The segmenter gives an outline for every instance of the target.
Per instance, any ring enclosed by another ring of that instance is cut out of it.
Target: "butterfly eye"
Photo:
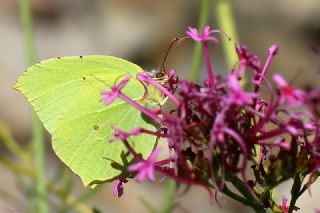
[[[167,71],[165,70],[154,70],[153,69],[154,73],[152,73],[152,77],[155,78],[159,79],[157,78],[163,78],[167,76]]]
[[[158,78],[158,77],[159,73],[158,75],[159,71],[160,70],[153,69],[151,70],[150,71],[152,78]]]
[[[148,72],[152,75],[150,76],[159,83],[163,85],[165,85],[167,82],[169,77],[168,76],[166,71],[164,70],[159,70],[153,69]]]
[[[156,75],[157,78],[163,78],[167,76],[167,71],[165,69],[161,69],[163,70],[158,71]]]

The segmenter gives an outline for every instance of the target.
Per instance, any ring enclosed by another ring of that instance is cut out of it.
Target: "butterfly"
[[[57,156],[75,173],[79,175],[85,185],[93,186],[100,183],[113,180],[124,171],[113,165],[123,165],[123,154],[127,150],[121,142],[108,143],[108,139],[113,135],[112,124],[125,131],[128,131],[136,127],[141,127],[155,132],[157,127],[153,123],[146,120],[137,109],[120,99],[115,100],[112,104],[105,106],[101,101],[100,91],[108,89],[105,85],[114,85],[122,76],[131,75],[131,79],[122,91],[133,100],[138,101],[145,96],[145,86],[136,79],[136,74],[144,71],[141,67],[128,61],[112,56],[76,56],[55,58],[43,61],[32,66],[23,73],[13,87],[23,94],[31,105],[46,129],[52,135],[52,146]],[[157,143],[157,137],[150,135],[145,134],[137,136],[129,137],[132,147],[146,159]],[[152,104],[152,107],[160,107],[165,98],[159,90],[153,89],[148,92],[153,99],[144,100],[144,104],[149,104],[151,100],[160,104]],[[163,84],[168,80],[164,64],[170,51],[167,51],[162,67],[158,72],[154,72],[154,79]]]
[[[126,150],[121,142],[108,143],[108,139],[113,135],[112,124],[125,131],[129,131],[137,126],[155,131],[157,127],[145,121],[140,112],[127,103],[119,99],[106,107],[101,101],[100,91],[107,89],[105,85],[112,85],[119,76],[131,75],[132,78],[122,91],[132,99],[137,101],[143,97],[145,88],[135,77],[138,72],[143,72],[142,68],[128,61],[112,56],[83,56],[81,57],[63,57],[46,60],[34,65],[25,71],[13,87],[22,93],[34,109],[45,128],[51,134],[53,148],[58,157],[75,173],[79,175],[85,185],[94,185],[102,182],[111,181],[123,171],[113,167],[114,163],[123,164],[121,154]],[[150,154],[156,143],[156,137],[147,135],[134,136],[131,142],[136,151],[146,157]],[[102,82],[97,81],[98,77]]]

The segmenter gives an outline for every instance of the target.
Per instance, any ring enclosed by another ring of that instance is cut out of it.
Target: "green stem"
[[[101,184],[93,189],[89,189],[88,191],[76,198],[75,199],[75,200],[71,202],[69,199],[69,194],[66,194],[66,202],[67,206],[65,210],[65,212],[69,212],[70,210],[77,209],[77,206],[82,205],[82,203],[84,203],[95,195],[102,189]]]
[[[307,190],[309,186],[315,182],[319,176],[318,175],[314,177],[313,177],[311,181],[311,183],[310,181],[308,185],[306,184],[304,185],[298,194],[298,198],[299,197]]]
[[[169,179],[171,180],[168,180],[166,193],[165,195],[164,206],[163,213],[169,213],[173,212],[174,206],[173,197],[176,191],[176,184],[175,180]]]
[[[238,58],[235,49],[235,43],[239,42],[238,41],[238,38],[232,11],[231,6],[230,0],[217,0],[216,11],[217,9],[217,17],[219,28],[224,32],[230,37],[231,37],[231,42],[228,38],[224,37],[221,39],[225,57],[227,64],[227,69],[230,70],[235,66],[238,61]]]
[[[22,177],[29,177],[32,181],[36,181],[37,175],[36,177],[36,173],[33,168],[29,168],[27,169],[20,165],[23,163],[15,163],[7,159],[0,155],[0,164],[3,164],[9,171],[17,176]],[[94,193],[98,191],[101,187],[97,187],[93,190],[91,190],[77,198],[73,197],[72,195],[68,194],[68,196],[66,199],[67,205],[72,205],[72,209],[73,207],[76,212],[83,213],[91,213],[93,212],[90,207],[89,207],[80,201],[84,201]],[[47,188],[49,193],[50,192],[56,196],[60,196],[62,192],[64,189],[53,183],[49,182],[48,183]],[[1,195],[1,188],[0,190],[0,197]]]
[[[147,200],[142,197],[139,198],[140,201],[148,211],[148,212],[153,213],[158,213],[157,209],[150,204]]]
[[[294,179],[294,182],[292,186],[291,193],[291,199],[288,211],[288,213],[292,213],[294,209],[295,205],[296,202],[299,197],[299,193],[301,188],[301,185],[303,181],[303,178],[302,180],[299,172],[298,175],[297,173]]]
[[[30,4],[29,0],[20,0],[20,14],[22,23],[24,30],[24,38],[25,48],[27,60],[28,67],[34,64],[36,59],[35,57],[35,53],[33,36],[33,32],[32,21]]]
[[[294,209],[296,201],[297,201],[298,197],[299,196],[294,196],[293,198],[292,196],[290,203],[288,213],[292,213]]]
[[[264,213],[267,211],[260,205],[257,205],[256,203],[249,199],[249,200],[242,197],[236,194],[231,191],[225,186],[222,192],[226,195],[234,200],[239,202],[243,204],[244,205],[248,206],[255,210],[255,212]]]
[[[239,202],[245,205],[250,206],[251,206],[251,203],[246,199],[236,194],[228,189],[226,185],[225,187],[224,187],[222,192],[226,195],[234,200]]]
[[[260,201],[263,203],[265,203],[270,196],[270,191],[271,191],[273,187],[271,186],[266,186],[265,185],[264,190],[261,195],[260,197]]]
[[[240,202],[251,207],[253,209],[258,213],[266,213],[266,211],[259,201],[256,200],[256,199],[249,190],[247,185],[243,182],[236,176],[232,174],[227,174],[226,176],[226,180],[233,184],[234,187],[245,197],[247,201],[246,203]]]
[[[0,164],[4,167],[8,169],[10,171],[17,175],[19,175],[19,173],[25,173],[29,175],[34,175],[34,174],[33,170],[22,166],[9,159],[4,156],[1,156],[0,154]]]
[[[192,66],[191,73],[191,80],[196,83],[200,82],[199,81],[200,75],[201,62],[202,56],[201,43],[197,42],[196,42],[194,47],[193,56]],[[201,0],[201,6],[199,23],[198,27],[199,31],[202,31],[205,25],[208,23],[211,0]]]
[[[37,116],[33,112],[32,121],[32,127],[33,145],[35,157],[35,165],[37,177],[36,180],[36,186],[37,194],[41,196],[38,197],[46,197],[47,193],[46,188],[45,165],[45,155],[44,138],[44,134],[43,127]],[[35,63],[35,52],[33,36],[33,32],[31,11],[30,4],[29,0],[20,0],[20,14],[24,30],[24,36],[25,48],[28,65],[29,66]],[[38,199],[37,208],[37,212],[44,213],[48,212],[48,204],[47,199]]]
[[[8,127],[4,124],[0,122],[0,138],[3,144],[13,155],[21,157],[19,156],[23,155],[23,151],[16,141],[14,140]]]

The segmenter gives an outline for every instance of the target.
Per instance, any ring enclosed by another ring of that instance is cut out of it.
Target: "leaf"
[[[118,99],[109,106],[105,106],[101,101],[100,91],[108,89],[123,77],[129,74],[133,77],[122,91],[131,98],[137,101],[143,97],[145,90],[142,84],[135,79],[136,73],[143,71],[140,67],[130,62],[112,56],[85,56],[83,57],[65,57],[46,60],[30,67],[19,79],[13,87],[19,91],[27,98],[48,131],[52,136],[52,142],[53,148],[59,158],[75,173],[79,175],[86,186],[112,180],[123,172],[112,165],[116,164],[125,166],[121,155],[127,152],[120,140],[110,144],[107,139],[113,136],[112,124],[124,130],[130,130],[135,127],[141,127],[155,131],[155,126],[145,121],[140,112],[130,105],[120,99]],[[133,148],[145,158],[150,154],[156,143],[156,137],[147,135],[134,136],[131,141]]]

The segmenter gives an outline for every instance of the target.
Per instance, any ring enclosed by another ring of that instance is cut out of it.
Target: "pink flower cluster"
[[[263,65],[258,57],[249,51],[245,46],[237,45],[235,49],[239,58],[239,64],[230,73],[227,77],[217,76],[212,69],[208,42],[218,43],[218,39],[211,34],[221,31],[212,30],[207,25],[201,34],[194,28],[189,28],[186,34],[195,41],[202,43],[207,67],[208,79],[201,85],[185,80],[179,80],[174,76],[172,71],[166,84],[161,84],[147,72],[139,73],[137,79],[146,85],[152,85],[156,87],[175,104],[175,109],[169,112],[160,109],[155,111],[148,109],[126,96],[122,90],[131,78],[127,76],[116,86],[112,87],[110,91],[102,91],[103,99],[106,106],[117,98],[121,98],[157,122],[159,126],[158,131],[154,132],[138,127],[128,132],[123,131],[114,126],[115,136],[109,141],[121,140],[132,154],[137,162],[129,166],[125,174],[129,172],[135,174],[137,181],[141,182],[146,179],[152,181],[156,180],[155,172],[162,176],[174,179],[178,182],[203,186],[212,194],[212,190],[216,190],[250,205],[256,209],[259,205],[266,209],[276,206],[286,212],[291,209],[298,209],[294,206],[287,206],[287,200],[284,196],[282,205],[273,203],[270,190],[282,182],[292,178],[302,177],[308,181],[306,185],[294,185],[297,194],[291,196],[297,196],[305,190],[309,188],[319,174],[320,166],[320,136],[319,131],[320,109],[320,90],[315,88],[305,92],[291,85],[279,74],[274,74],[272,78],[273,82],[268,80],[266,75],[273,59],[279,52],[279,48],[275,45],[270,46],[268,58]],[[149,134],[164,138],[167,143],[169,156],[165,159],[157,161],[160,149],[156,148],[145,161],[128,143],[131,135]],[[127,182],[126,176],[119,176],[115,186],[114,194],[120,196],[123,192],[123,183]],[[243,78],[250,79],[246,86],[250,90],[246,92],[240,83]],[[232,185],[241,192],[242,196],[236,195],[229,189],[228,185]],[[269,93],[268,100],[261,96],[261,88],[266,88]],[[250,167],[255,179],[248,180],[246,173]]]

